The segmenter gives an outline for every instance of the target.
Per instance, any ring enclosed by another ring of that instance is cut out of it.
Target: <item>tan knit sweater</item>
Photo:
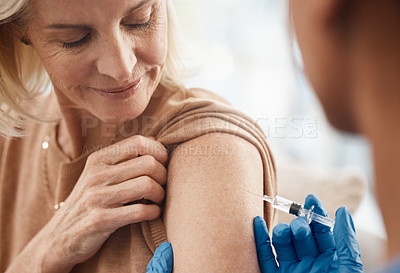
[[[54,123],[32,126],[27,137],[2,140],[0,147],[1,155],[0,174],[0,272],[4,272],[13,260],[55,213],[54,205],[66,199],[72,190],[84,167],[89,152],[72,161],[62,152],[56,142]],[[179,91],[167,90],[161,87],[156,90],[144,113],[133,122],[134,126],[129,135],[153,136],[167,147],[169,153],[181,143],[210,132],[222,132],[238,135],[256,146],[262,158],[264,167],[264,192],[271,195],[276,192],[275,172],[273,160],[262,131],[253,121],[240,112],[232,108],[225,100],[210,92],[198,89]],[[167,240],[165,231],[161,218],[123,227],[118,230],[108,239],[97,253],[87,261],[74,267],[73,272],[96,272],[109,273],[132,272],[143,273],[156,248],[163,242]],[[264,206],[264,216],[270,227],[273,217],[271,209]],[[41,146],[45,140],[50,144],[46,150]],[[56,100],[51,100],[49,104],[55,104]]]

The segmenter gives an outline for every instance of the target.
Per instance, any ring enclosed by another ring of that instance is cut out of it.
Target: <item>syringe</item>
[[[333,228],[334,224],[334,220],[316,213],[315,214],[313,205],[309,210],[304,208],[303,206],[294,202],[279,196],[272,197],[265,195],[262,196],[249,191],[248,192],[261,198],[265,201],[271,204],[273,208],[277,209],[282,211],[296,216],[305,218],[309,224],[314,221],[327,226]]]

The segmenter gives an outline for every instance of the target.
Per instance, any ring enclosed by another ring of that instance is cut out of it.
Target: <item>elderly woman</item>
[[[225,100],[210,92],[198,89],[186,90],[179,82],[177,66],[178,61],[172,5],[169,0],[101,0],[91,1],[69,0],[0,0],[0,93],[1,107],[0,120],[1,138],[0,187],[0,272],[144,272],[155,248],[168,239],[175,247],[175,272],[259,272],[251,219],[263,212],[269,226],[274,218],[272,212],[246,192],[274,194],[275,186],[273,162],[262,132],[250,119],[229,106]],[[240,233],[240,240],[233,239]]]

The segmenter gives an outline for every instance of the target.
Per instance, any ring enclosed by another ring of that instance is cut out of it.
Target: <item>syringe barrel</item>
[[[302,207],[300,209],[297,216],[305,218],[309,224],[313,221],[317,222],[326,226],[333,228],[334,226],[335,221],[327,217],[314,212],[314,206],[312,206],[309,210]]]
[[[272,206],[276,209],[280,210],[287,213],[290,213],[290,210],[291,206],[294,202],[285,198],[279,196],[275,196],[274,201],[272,204]]]

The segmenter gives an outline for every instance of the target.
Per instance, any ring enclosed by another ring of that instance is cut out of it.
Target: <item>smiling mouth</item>
[[[142,81],[143,77],[141,77],[135,81],[128,84],[124,86],[116,88],[108,89],[101,89],[93,88],[97,91],[102,92],[100,93],[105,93],[112,94],[121,93],[133,88],[134,89],[135,89],[139,86]]]

